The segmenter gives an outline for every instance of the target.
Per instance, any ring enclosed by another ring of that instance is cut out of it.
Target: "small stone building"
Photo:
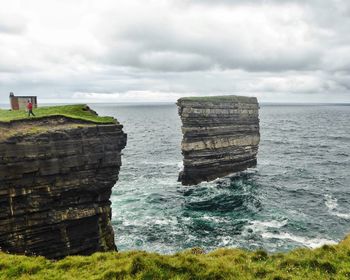
[[[29,100],[30,100],[33,105],[33,108],[37,108],[37,97],[35,96],[15,96],[11,91],[9,98],[10,96],[10,99],[11,109],[14,110],[26,109],[27,104]]]

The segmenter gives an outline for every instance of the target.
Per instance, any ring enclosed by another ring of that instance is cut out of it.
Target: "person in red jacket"
[[[33,105],[31,101],[32,100],[28,100],[27,108],[28,110],[28,117],[30,117],[30,115],[36,116],[35,115],[33,112]]]

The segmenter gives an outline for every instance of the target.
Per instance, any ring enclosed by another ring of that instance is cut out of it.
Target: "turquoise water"
[[[124,130],[128,135],[128,144],[123,153],[123,165],[120,172],[120,178],[113,190],[112,197],[113,217],[112,221],[115,231],[118,249],[122,251],[134,249],[170,253],[196,246],[209,250],[224,246],[254,249],[263,248],[269,251],[283,251],[299,246],[314,247],[326,243],[337,242],[350,232],[350,106],[281,106],[262,105],[260,111],[261,133],[261,142],[258,157],[258,166],[236,177],[229,177],[191,187],[183,187],[177,180],[182,158],[180,149],[181,137],[180,121],[175,105],[94,105],[90,106],[101,114],[115,116],[124,126]]]

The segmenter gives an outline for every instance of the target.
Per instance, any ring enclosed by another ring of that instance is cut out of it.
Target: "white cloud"
[[[306,2],[298,0],[232,1],[160,0],[147,0],[143,1],[129,0],[114,1],[110,0],[58,0],[6,1],[0,0],[2,9],[7,15],[0,14],[0,102],[6,102],[10,91],[20,94],[38,94],[41,100],[74,100],[78,99],[116,101],[173,101],[182,95],[235,94],[258,96],[262,101],[315,101],[324,102],[332,100],[350,103],[350,35],[348,31],[350,24],[350,3],[345,0],[314,0]]]
[[[16,35],[23,34],[26,30],[26,19],[20,15],[16,13],[6,13],[5,11],[1,11],[3,12],[0,12],[0,34],[5,35],[3,34],[12,35]]]

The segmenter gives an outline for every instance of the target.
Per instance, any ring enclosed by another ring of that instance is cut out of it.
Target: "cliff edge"
[[[118,175],[121,164],[121,150],[125,147],[127,136],[122,130],[123,126],[112,118],[101,118],[86,106],[80,105],[49,107],[34,111],[40,117],[28,119],[19,117],[25,112],[11,112],[0,110],[0,245],[2,251],[32,255],[41,255],[50,258],[61,258],[68,255],[77,254],[86,255],[98,251],[115,250],[114,233],[111,224],[111,204],[110,200],[111,190],[118,179]]]
[[[259,127],[259,118],[258,114],[259,106],[256,97],[228,96],[213,96],[211,97],[192,97],[182,98],[177,101],[178,111],[182,121],[182,129],[183,137],[182,144],[183,164],[184,168],[179,176],[179,180],[184,185],[192,185],[197,184],[203,181],[209,181],[237,172],[256,166],[257,160],[258,145],[260,140]]]

